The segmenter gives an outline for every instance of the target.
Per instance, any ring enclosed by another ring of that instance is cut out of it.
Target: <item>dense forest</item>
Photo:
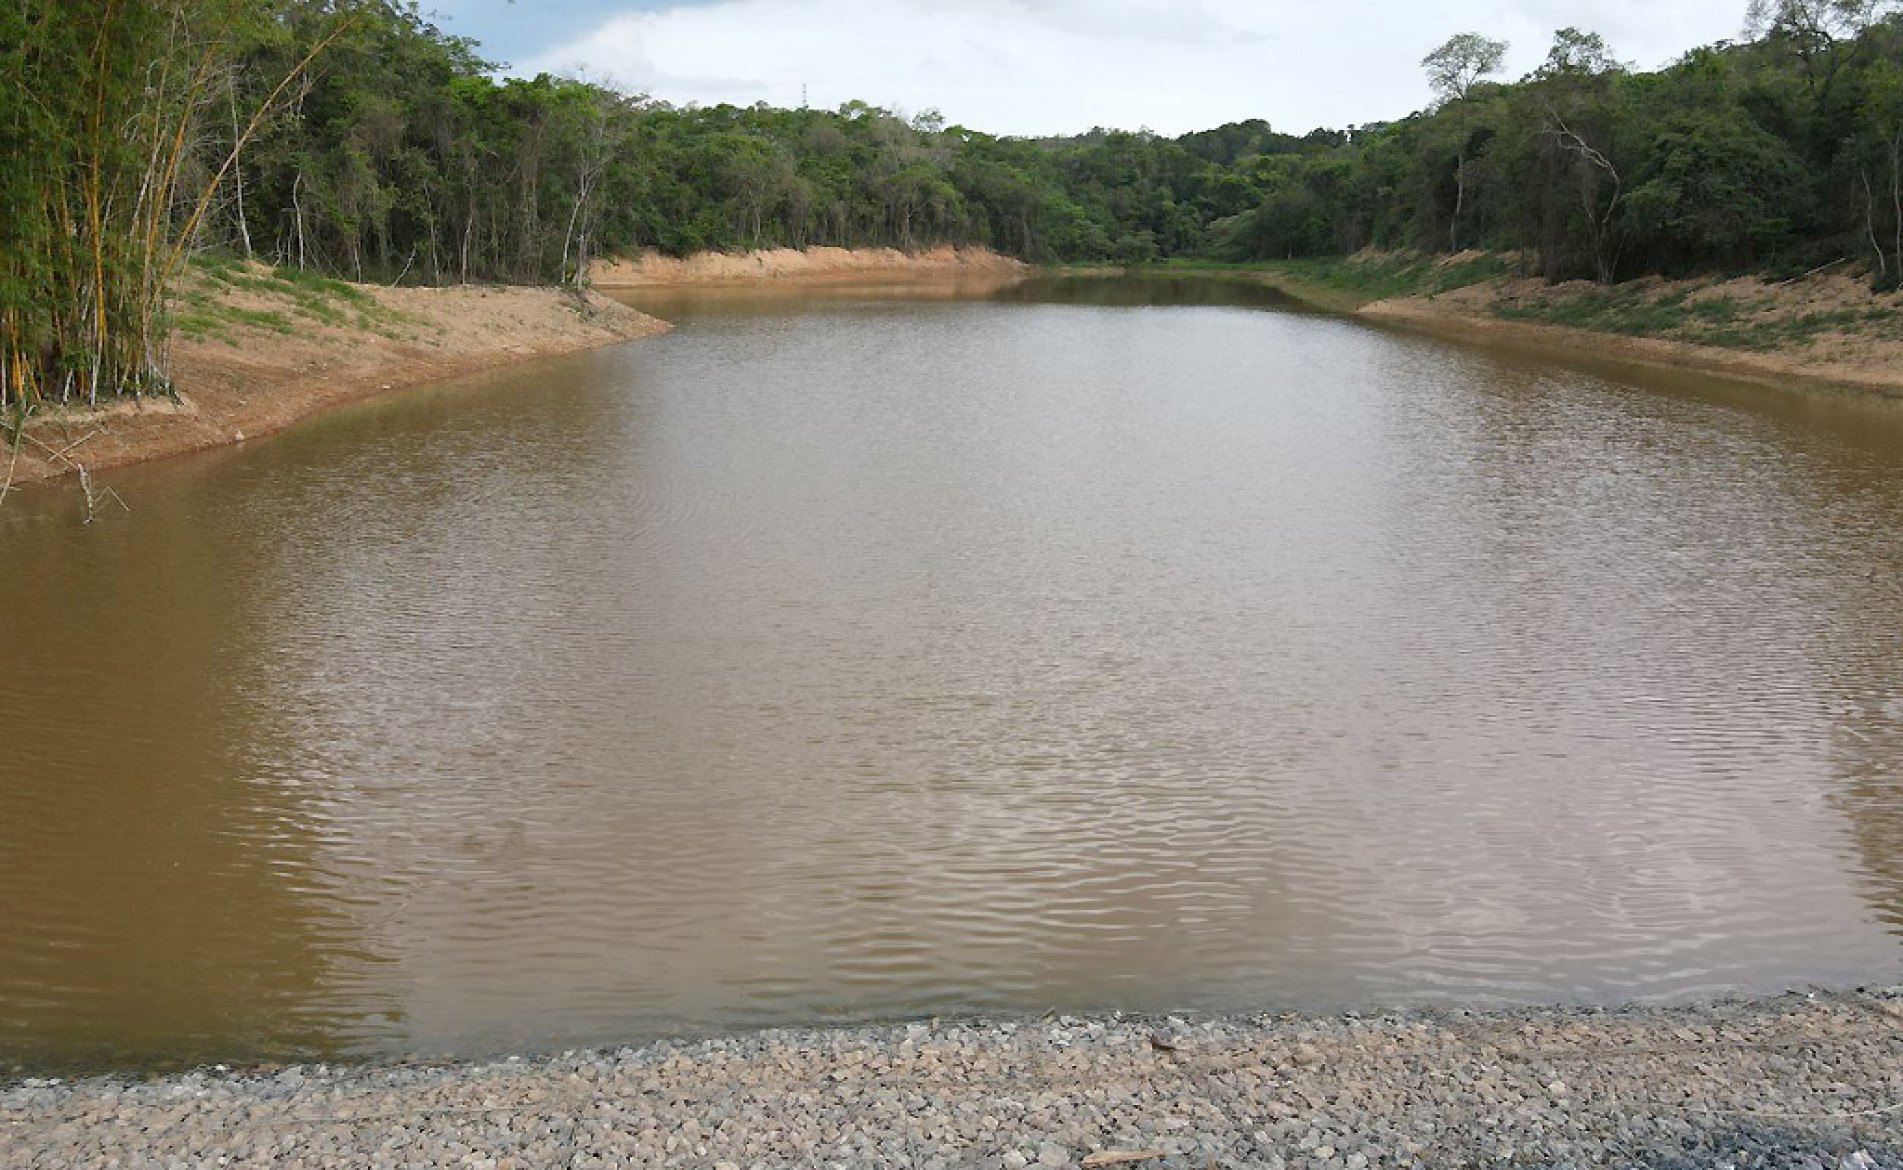
[[[650,246],[672,253],[768,246],[984,244],[1036,262],[1276,259],[1381,249],[1513,251],[1550,280],[1719,271],[1799,272],[1840,260],[1862,265],[1885,288],[1903,275],[1903,18],[1893,0],[1753,0],[1741,40],[1693,50],[1659,72],[1632,72],[1596,34],[1561,29],[1541,67],[1515,83],[1495,80],[1506,46],[1476,33],[1459,34],[1422,60],[1437,102],[1400,121],[1290,136],[1257,119],[1175,138],[1111,129],[1048,141],[1002,137],[854,102],[836,110],[674,106],[576,79],[499,77],[473,44],[435,29],[412,0],[10,0],[0,8],[0,308],[0,406],[163,388],[165,289],[191,251],[208,248],[357,279],[438,283],[478,280],[583,283],[592,257]]]

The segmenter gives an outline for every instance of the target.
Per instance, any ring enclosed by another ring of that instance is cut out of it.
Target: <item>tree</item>
[[[1480,78],[1499,71],[1508,43],[1470,32],[1457,34],[1421,60],[1439,107],[1445,108],[1467,99],[1473,86]],[[1448,243],[1450,250],[1459,251],[1461,224],[1472,180],[1472,132],[1463,127],[1457,131],[1452,174],[1455,198],[1449,218]]]
[[[1804,65],[1808,87],[1821,106],[1828,97],[1844,67],[1858,56],[1866,43],[1861,34],[1879,20],[1903,7],[1899,0],[1751,0],[1747,12],[1746,28],[1747,34],[1790,44]]]
[[[1623,71],[1625,66],[1615,58],[1600,34],[1585,32],[1575,27],[1566,27],[1556,31],[1553,44],[1546,60],[1533,76],[1546,78],[1568,75],[1595,75]]]
[[[1813,35],[1836,40],[1854,36],[1897,7],[1896,0],[1749,0],[1744,31],[1750,37],[1765,37],[1779,30]]]
[[[1422,59],[1421,65],[1426,71],[1430,87],[1439,106],[1466,98],[1477,81],[1498,71],[1509,46],[1508,42],[1490,39],[1472,31],[1456,34]]]
[[[1864,233],[1875,261],[1874,284],[1878,289],[1894,289],[1903,284],[1903,66],[1888,57],[1873,66],[1864,82],[1862,99],[1858,111],[1859,131],[1854,145],[1858,182],[1863,197]],[[1887,217],[1888,231],[1882,229]]]
[[[1804,167],[1789,144],[1755,124],[1736,106],[1677,110],[1663,120],[1651,137],[1643,168],[1634,174],[1633,187],[1626,199],[1624,227],[1633,249],[1641,252],[1653,263],[1685,267],[1742,266],[1787,244],[1793,229],[1793,211],[1804,203]]]

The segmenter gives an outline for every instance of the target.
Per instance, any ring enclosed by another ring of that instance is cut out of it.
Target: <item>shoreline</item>
[[[531,1167],[584,1158],[599,1164],[1059,1167],[1100,1165],[1373,1167],[1467,1163],[1596,1164],[1903,1166],[1903,988],[1724,1000],[1675,1007],[1426,1009],[1374,1015],[1179,1017],[1063,1016],[1026,1020],[932,1022],[836,1029],[789,1029],[549,1056],[435,1064],[316,1065],[242,1072],[203,1071],[148,1080],[23,1081],[0,1087],[0,1164],[278,1163],[288,1165],[449,1164]]]
[[[964,279],[1014,279],[1038,275],[1104,276],[1146,272],[1142,267],[1035,268],[987,249],[941,246],[911,253],[890,249],[771,249],[745,253],[702,253],[682,260],[651,253],[606,262],[588,295],[523,285],[420,288],[332,285],[378,316],[350,323],[327,311],[304,321],[278,311],[308,309],[293,290],[278,297],[220,287],[214,300],[229,317],[208,335],[180,336],[173,345],[178,396],[119,402],[94,410],[56,408],[30,421],[18,453],[0,443],[0,495],[37,483],[261,439],[338,406],[481,372],[656,335],[672,327],[603,293],[627,291],[809,287],[876,281],[928,285]],[[1738,349],[1500,316],[1498,306],[1570,295],[1523,280],[1490,280],[1433,294],[1376,298],[1265,266],[1158,268],[1162,273],[1242,279],[1266,285],[1308,308],[1449,341],[1512,348],[1537,355],[1708,375],[1784,391],[1844,393],[1877,401],[1903,402],[1903,340],[1868,339],[1821,354],[1795,344],[1767,351]],[[274,319],[275,328],[259,326],[253,318]]]
[[[920,283],[1026,275],[1029,266],[988,249],[941,246],[911,253],[890,249],[772,249],[740,254],[706,253],[680,260],[652,253],[606,261],[585,295],[550,287],[478,285],[400,288],[316,280],[343,298],[342,304],[313,304],[309,283],[275,278],[261,265],[210,266],[182,288],[183,318],[196,312],[211,325],[200,335],[174,337],[172,362],[178,397],[116,401],[98,408],[55,407],[29,421],[16,458],[11,444],[0,445],[0,497],[31,485],[263,439],[333,408],[456,378],[657,335],[672,326],[604,294],[613,291],[849,283],[869,279]]]
[[[260,439],[337,407],[455,378],[656,335],[672,326],[605,297],[541,288],[469,285],[440,288],[394,288],[339,285],[360,308],[354,321],[321,304],[321,319],[291,318],[285,296],[251,293],[216,297],[212,311],[232,314],[202,335],[174,337],[173,368],[179,396],[115,402],[97,409],[55,407],[29,421],[11,477],[11,489]],[[14,456],[10,444],[0,444],[0,482]]]
[[[1273,288],[1307,307],[1445,340],[1509,347],[1561,357],[1605,361],[1657,370],[1689,371],[1786,391],[1845,393],[1879,400],[1903,401],[1903,342],[1867,339],[1861,346],[1842,347],[1836,356],[1797,344],[1762,350],[1707,345],[1664,337],[1620,333],[1536,320],[1510,319],[1494,311],[1502,303],[1537,302],[1544,296],[1578,295],[1581,290],[1546,286],[1536,280],[1495,280],[1432,294],[1374,298],[1318,284],[1269,268],[1240,268],[1227,271]],[[1841,299],[1845,278],[1824,278],[1811,283],[1837,285],[1829,291]],[[1665,282],[1636,282],[1661,290],[1673,287]],[[1743,280],[1761,290],[1787,287]],[[1792,293],[1793,299],[1804,296],[1801,287]]]
[[[1372,302],[1352,312],[1358,319],[1447,340],[1503,345],[1554,355],[1607,361],[1655,369],[1689,371],[1786,391],[1849,393],[1886,401],[1903,402],[1903,367],[1857,368],[1808,360],[1800,351],[1755,352],[1688,343],[1665,338],[1621,335],[1550,323],[1506,319],[1467,312],[1435,298],[1398,298]]]

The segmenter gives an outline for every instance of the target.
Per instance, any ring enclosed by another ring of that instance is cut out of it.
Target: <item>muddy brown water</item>
[[[1069,281],[912,297],[865,289],[644,297],[681,326],[668,337],[427,390],[331,415],[269,442],[112,475],[133,511],[83,519],[75,485],[38,487],[0,507],[0,1069],[560,1049],[710,1029],[1054,1009],[1327,1009],[1415,1003],[1619,1002],[1903,977],[1903,417],[1893,408],[1581,368],[1291,312],[1257,289],[1215,282]]]

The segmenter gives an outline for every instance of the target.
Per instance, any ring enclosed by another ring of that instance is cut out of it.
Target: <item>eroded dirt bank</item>
[[[1708,372],[1773,386],[1853,391],[1903,399],[1903,293],[1874,293],[1864,277],[1824,274],[1780,282],[1758,278],[1673,280],[1646,278],[1608,287],[1583,281],[1550,285],[1538,279],[1468,277],[1490,260],[1497,268],[1507,261],[1476,252],[1435,258],[1405,254],[1368,252],[1326,263],[1271,265],[1250,275],[1316,307],[1452,339],[1498,343],[1551,353]]]
[[[668,324],[601,296],[583,297],[548,288],[391,288],[276,276],[253,266],[193,279],[182,298],[172,360],[179,401],[150,399],[94,410],[51,409],[30,422],[18,453],[0,448],[0,482],[11,465],[15,486],[87,470],[92,472],[263,437],[337,405],[440,380],[660,333]]]
[[[1412,1013],[1374,1017],[1131,1020],[1119,1017],[770,1032],[696,1042],[478,1064],[295,1068],[243,1074],[201,1073],[144,1083],[27,1081],[0,1091],[0,1163],[9,1166],[641,1166],[1054,1167],[1126,1164],[1168,1168],[1537,1166],[1788,1167],[1859,1170],[1903,1166],[1903,989],[1664,1009]]]
[[[1617,308],[1594,312],[1592,303],[1574,311],[1581,299],[1609,296],[1590,286],[1546,286],[1536,281],[1499,282],[1432,296],[1377,301],[1359,308],[1358,315],[1452,336],[1518,342],[1649,364],[1698,369],[1769,384],[1801,383],[1903,397],[1903,306],[1896,298],[1871,295],[1864,283],[1843,278],[1824,277],[1781,285],[1750,278],[1708,285],[1658,281],[1623,294],[1634,303],[1630,315],[1643,318],[1649,306],[1660,306],[1658,334],[1648,335],[1564,323],[1576,311],[1588,321],[1604,315],[1615,328],[1620,322]],[[1735,339],[1739,344],[1712,343]]]
[[[708,252],[681,259],[652,252],[596,266],[592,277],[597,288],[635,288],[679,285],[842,280],[858,277],[938,279],[978,275],[1008,275],[1030,271],[1024,263],[986,248],[940,247],[914,252],[885,249],[852,249],[821,247],[799,250],[781,248],[739,253]]]

